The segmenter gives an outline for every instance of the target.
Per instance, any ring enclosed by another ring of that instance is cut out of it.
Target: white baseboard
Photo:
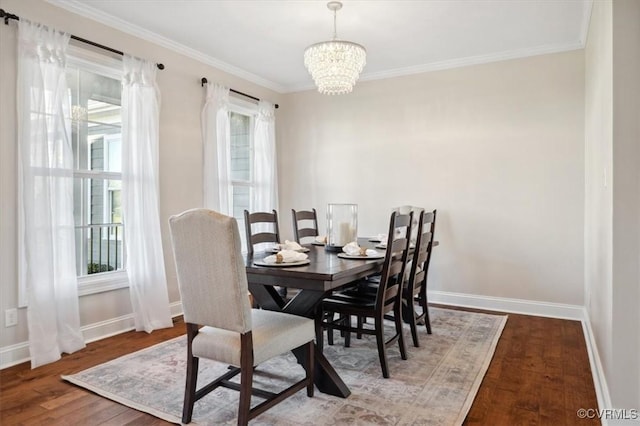
[[[612,408],[612,404],[603,368],[597,347],[590,320],[587,310],[583,307],[583,316],[584,318],[582,322],[584,335],[591,367],[594,384],[599,408]],[[601,420],[603,426],[607,426],[608,421],[604,416]]]
[[[23,342],[0,348],[0,369],[2,369],[25,362],[30,360],[29,353],[29,349],[28,342]]]
[[[516,299],[446,292],[428,290],[428,299],[430,303],[434,303],[464,307],[538,316],[582,321],[584,317],[584,306]]]
[[[129,314],[96,323],[86,325],[81,328],[85,343],[89,343],[119,334],[135,329],[133,314]],[[0,348],[0,369],[10,367],[30,360],[29,347],[28,341]],[[169,304],[172,318],[177,316],[182,315],[182,306],[180,301]]]
[[[612,408],[611,401],[606,379],[588,314],[584,306],[573,305],[504,298],[435,291],[428,291],[429,303],[433,303],[503,312],[576,320],[581,322],[589,359],[599,409]],[[603,417],[601,421],[603,426],[613,423]]]

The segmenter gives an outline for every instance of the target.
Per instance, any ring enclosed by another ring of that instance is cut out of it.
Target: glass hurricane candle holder
[[[334,204],[330,203],[327,207],[327,242],[325,248],[329,251],[341,251],[343,246],[353,241],[357,241],[357,217],[358,213],[356,204]]]

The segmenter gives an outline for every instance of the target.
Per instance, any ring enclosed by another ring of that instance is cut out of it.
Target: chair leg
[[[188,352],[187,369],[185,391],[183,407],[182,423],[187,424],[191,422],[194,404],[195,402],[195,396],[198,372],[199,358],[192,356],[190,349]]]
[[[334,343],[334,330],[330,328],[328,329],[327,330],[327,341],[329,345],[333,345]],[[334,316],[334,312],[328,312],[324,315],[326,315],[328,322],[333,321]]]
[[[407,354],[405,342],[404,340],[403,325],[401,301],[398,298],[398,302],[396,305],[394,316],[395,320],[396,332],[398,335],[398,343],[401,356],[401,359],[407,360]]]
[[[379,358],[381,366],[382,372],[384,378],[389,378],[388,365],[386,355],[386,347],[385,343],[383,330],[384,330],[383,320],[380,318],[375,318],[375,333],[378,350]]]
[[[344,340],[344,347],[348,348],[350,345],[351,332],[346,330],[345,329]],[[343,320],[343,325],[350,326],[351,326],[351,317],[350,315],[346,315]]]
[[[422,308],[424,313],[424,319],[427,331],[428,334],[432,334],[431,326],[430,321],[428,305],[426,295],[421,299]]]
[[[238,425],[247,426],[250,419],[250,407],[252,391],[253,370],[253,360],[251,331],[241,336],[241,354],[240,391],[238,417]]]
[[[325,313],[321,311],[315,316],[315,327],[316,341],[316,345],[319,351],[323,353],[323,347],[324,339],[322,323]],[[328,328],[327,332],[329,335],[330,331]]]
[[[416,317],[415,306],[413,299],[413,297],[408,297],[403,299],[403,303],[406,303],[406,308],[407,318],[404,319],[409,323],[414,347],[419,347],[419,343],[417,331]]]
[[[314,393],[314,371],[315,367],[314,362],[314,356],[315,346],[313,342],[309,342],[306,346],[306,368],[307,390],[307,397],[313,397]]]
[[[358,330],[356,336],[357,339],[361,339],[362,337],[362,333],[361,331],[363,327],[363,323],[365,319],[361,316],[358,316],[357,319],[357,328]]]

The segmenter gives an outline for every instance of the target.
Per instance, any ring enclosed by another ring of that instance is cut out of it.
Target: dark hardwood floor
[[[599,424],[598,420],[582,420],[575,414],[579,408],[598,408],[581,322],[510,314],[491,363],[464,424],[469,425],[574,425]],[[173,328],[155,331],[151,334],[130,332],[89,344],[81,351],[64,357],[58,362],[31,370],[28,363],[0,370],[0,425],[168,425],[164,421],[113,402],[61,380],[60,375],[71,374],[185,333],[184,324],[180,318],[175,320]]]

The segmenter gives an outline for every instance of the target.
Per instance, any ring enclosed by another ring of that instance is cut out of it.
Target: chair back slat
[[[416,294],[421,290],[426,274],[424,270],[420,270],[420,271],[416,273],[414,277],[415,281],[414,290],[411,294]]]
[[[256,245],[262,243],[275,243],[278,241],[274,240],[274,234],[272,233],[267,233],[263,232],[261,233],[253,234],[251,237],[251,241],[252,245]]]
[[[310,237],[314,237],[318,236],[318,232],[317,229],[311,228],[301,228],[303,229],[298,229],[297,236],[297,242],[299,243],[301,238]]]
[[[296,218],[298,220],[316,220],[317,218],[315,209],[313,209],[309,211],[297,211],[293,210],[291,211],[295,212]]]
[[[244,259],[241,253],[241,242],[236,220],[232,218],[208,209],[193,209],[171,217],[169,221],[173,250],[185,323],[211,326],[241,333],[251,330],[251,319],[247,280]]]

